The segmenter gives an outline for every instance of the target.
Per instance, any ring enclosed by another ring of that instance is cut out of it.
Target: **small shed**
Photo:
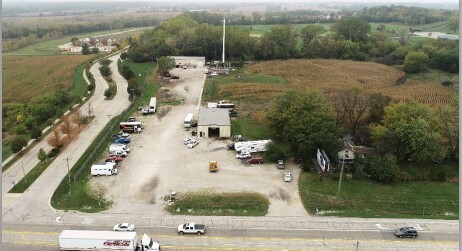
[[[199,117],[197,127],[197,135],[200,137],[207,137],[230,138],[231,134],[231,124],[228,111],[229,110],[225,109],[211,108],[201,107],[199,111]]]

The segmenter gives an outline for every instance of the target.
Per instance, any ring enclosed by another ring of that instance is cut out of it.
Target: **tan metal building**
[[[197,135],[200,137],[206,137],[211,138],[209,137],[230,138],[231,136],[231,126],[228,109],[210,108],[201,107],[199,111],[199,116],[197,128]]]

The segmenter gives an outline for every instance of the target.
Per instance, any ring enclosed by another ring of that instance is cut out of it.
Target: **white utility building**
[[[201,107],[199,113],[199,117],[197,127],[197,135],[200,137],[213,137],[226,138],[230,138],[231,134],[231,124],[228,109],[210,108]]]

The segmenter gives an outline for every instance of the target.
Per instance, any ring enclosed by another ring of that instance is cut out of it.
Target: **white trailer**
[[[155,113],[156,111],[157,104],[157,100],[156,97],[151,97],[148,110],[149,113]]]
[[[243,151],[253,153],[257,152],[261,152],[266,151],[267,147],[267,144],[271,142],[271,140],[259,140],[257,141],[252,141],[236,142],[234,145],[236,151],[239,152]]]
[[[115,175],[118,173],[118,169],[115,167],[116,163],[110,162],[105,162],[107,163],[99,164],[95,164],[91,166],[91,175],[96,176],[104,175],[107,176]]]
[[[82,250],[105,251],[111,250],[122,251],[129,250],[134,251],[140,249],[137,242],[136,232],[124,232],[102,231],[76,230],[63,230],[59,236],[58,240],[60,249],[61,251],[74,250]],[[159,243],[153,241],[148,235],[144,234],[141,243],[141,250],[145,250],[149,251],[160,250],[160,246]]]

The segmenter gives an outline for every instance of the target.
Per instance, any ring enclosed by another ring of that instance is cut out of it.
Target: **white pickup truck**
[[[185,233],[190,233],[199,235],[204,234],[206,230],[205,225],[192,223],[186,223],[178,226],[178,230],[177,230],[180,235],[182,235]]]

